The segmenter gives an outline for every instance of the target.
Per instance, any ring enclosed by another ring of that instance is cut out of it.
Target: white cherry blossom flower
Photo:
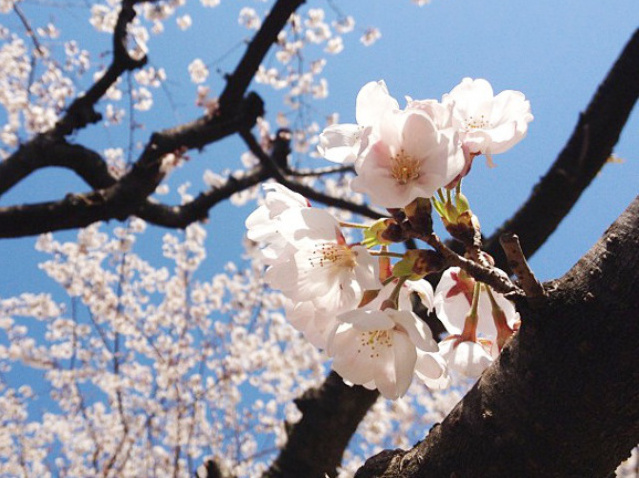
[[[437,316],[450,334],[461,334],[464,327],[465,319],[471,308],[473,289],[475,281],[462,272],[458,267],[448,269],[444,272],[436,289],[434,304]],[[477,312],[478,322],[476,331],[480,336],[492,340],[497,336],[497,330],[493,319],[491,303],[486,290],[482,287],[480,294]],[[494,299],[504,312],[508,326],[512,329],[520,318],[513,304],[501,294],[492,291]]]
[[[469,378],[478,378],[485,369],[493,362],[494,358],[490,351],[492,345],[489,341],[484,343],[469,341],[464,341],[458,342],[457,337],[450,337],[439,343],[439,352],[447,364],[449,369],[457,372]]]
[[[349,246],[340,230],[338,221],[334,217],[324,210],[313,208],[288,209],[280,215],[280,233],[296,250],[288,260],[271,265],[265,274],[265,280],[272,287],[280,290],[289,298],[297,302],[312,301],[316,306],[330,311],[343,310],[356,306],[364,290],[380,288],[377,260],[363,246]]]
[[[338,325],[337,316],[338,311],[331,311],[317,307],[312,301],[300,302],[294,303],[293,301],[287,300],[285,304],[286,317],[291,324],[298,330],[303,333],[304,337],[312,344],[320,349],[326,349],[329,337]]]
[[[530,102],[526,100],[524,94],[518,91],[506,90],[494,96],[492,87],[488,81],[481,79],[464,78],[450,93],[443,96],[442,103],[454,105],[454,118],[455,124],[459,129],[462,142],[471,155],[485,154],[490,166],[493,166],[491,155],[505,152],[525,137],[528,129],[528,123],[533,120],[530,107]]]
[[[395,399],[405,394],[412,381],[418,356],[417,349],[427,353],[437,351],[437,346],[428,327],[412,311],[391,309],[377,310],[356,309],[342,314],[337,318],[343,323],[338,326],[334,334],[329,340],[327,351],[333,358],[333,369],[346,380],[354,384],[366,385],[369,389],[374,385],[385,398]],[[443,375],[445,369],[432,366],[438,362],[429,361],[425,366],[423,363],[419,373],[431,374],[435,380]]]
[[[209,74],[208,68],[201,59],[197,58],[190,63],[188,67],[188,71],[190,75],[192,82],[197,84],[202,83],[208,78]]]
[[[319,137],[318,151],[325,158],[330,161],[343,164],[352,164],[362,155],[369,143],[369,135],[376,134],[382,117],[388,111],[399,110],[399,104],[389,93],[384,81],[370,82],[363,86],[356,97],[356,118],[357,124],[334,124],[327,127]]]
[[[464,168],[464,155],[458,143],[458,137],[453,129],[439,130],[431,118],[417,109],[385,114],[380,125],[379,139],[372,145],[363,159],[356,164],[357,176],[350,185],[357,192],[367,193],[375,204],[389,208],[399,208],[407,205],[418,197],[429,198],[440,188],[451,182]]]
[[[278,230],[281,228],[280,217],[283,212],[291,208],[303,208],[310,207],[308,200],[301,195],[277,183],[269,183],[262,186],[266,192],[264,203],[248,216],[245,222],[247,230],[247,237],[251,240],[262,244],[261,252],[264,260],[268,264],[285,259],[289,256],[284,251],[292,252],[296,251]]]

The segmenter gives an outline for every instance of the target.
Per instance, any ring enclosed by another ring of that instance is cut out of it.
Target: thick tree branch
[[[572,136],[547,173],[534,188],[531,195],[515,214],[493,233],[485,242],[484,250],[493,256],[498,267],[508,270],[506,258],[500,246],[499,239],[503,233],[514,233],[519,236],[524,254],[528,258],[541,247],[574,205],[580,196],[606,162],[612,151],[639,95],[639,29],[633,35],[589,104],[585,112],[581,114]]]
[[[296,424],[288,426],[288,442],[272,465],[263,476],[267,478],[317,478],[334,477],[337,473],[336,469],[340,465],[343,453],[352,435],[368,410],[377,400],[379,393],[360,386],[350,387],[344,384],[341,377],[332,371],[323,384],[318,388],[309,390],[294,402],[303,414],[303,419]]]
[[[89,184],[101,188],[85,194],[70,194],[60,201],[0,208],[0,237],[16,237],[72,228],[83,227],[100,220],[123,219],[136,213],[154,191],[166,173],[162,163],[166,155],[185,149],[201,148],[241,129],[249,129],[255,124],[257,117],[263,115],[263,101],[252,92],[243,101],[239,109],[233,117],[216,116],[211,118],[205,117],[184,125],[153,134],[144,151],[128,173],[116,182],[110,182],[104,171],[104,164],[98,159],[97,154],[79,146],[72,146],[62,141],[41,136],[19,150],[4,169],[0,171],[0,191],[9,187],[36,169],[46,166],[61,165],[72,169],[88,180]],[[66,148],[64,152],[77,154],[79,160],[75,165],[73,156],[63,157],[51,149],[51,145]],[[88,167],[79,163],[85,159],[90,160],[90,167],[96,167],[96,171],[88,172]],[[201,202],[212,204],[210,198]],[[6,181],[1,173],[7,173]],[[33,153],[41,153],[37,158]]]
[[[605,477],[611,473],[639,441],[639,356],[635,350],[639,335],[639,230],[639,196],[591,249],[563,278],[554,283],[543,305],[533,311],[521,303],[522,325],[520,331],[504,349],[498,359],[482,376],[475,386],[440,425],[436,425],[425,439],[409,451],[388,451],[370,459],[356,477],[503,477],[522,476],[564,477],[571,476]]]

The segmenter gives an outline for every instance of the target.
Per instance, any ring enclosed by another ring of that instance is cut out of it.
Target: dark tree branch
[[[262,164],[270,173],[273,178],[288,188],[302,195],[308,199],[316,201],[326,205],[339,208],[353,212],[369,218],[378,219],[386,216],[363,205],[356,204],[350,201],[330,196],[322,193],[312,188],[288,179],[279,167],[277,162],[270,156],[266,154],[250,131],[246,130],[239,132],[242,138],[249,148],[252,153],[259,159]]]
[[[302,420],[294,425],[288,425],[287,431],[289,439],[287,444],[265,474],[263,478],[317,478],[334,477],[337,473],[336,469],[340,465],[343,453],[352,435],[368,410],[377,400],[379,393],[360,386],[350,387],[344,384],[340,376],[332,371],[323,384],[319,388],[307,390],[295,403],[303,415]]]
[[[543,305],[534,311],[521,302],[522,328],[475,386],[440,425],[436,425],[425,439],[409,451],[395,450],[371,458],[357,474],[357,478],[378,477],[506,477],[521,476],[566,477],[571,476],[605,477],[611,473],[639,441],[639,356],[635,348],[639,335],[639,229],[639,196],[591,249],[563,278],[554,283]]]
[[[572,136],[547,173],[534,188],[531,195],[518,211],[486,240],[484,250],[494,257],[498,267],[508,270],[506,258],[499,244],[499,237],[505,233],[516,233],[520,238],[522,249],[526,257],[532,256],[548,238],[567,214],[610,156],[614,147],[639,95],[639,29],[633,35],[591,101],[585,112],[581,114]]]
[[[52,130],[38,136],[0,164],[0,195],[37,169],[47,166],[63,166],[74,170],[97,190],[84,194],[70,194],[60,201],[0,208],[0,237],[16,237],[44,232],[85,226],[100,220],[123,219],[139,210],[141,215],[162,224],[183,227],[191,221],[207,217],[206,206],[210,207],[244,187],[249,187],[253,180],[268,178],[263,171],[238,181],[235,177],[220,191],[204,193],[191,204],[175,208],[153,204],[146,200],[166,174],[162,169],[162,158],[173,152],[205,146],[240,130],[250,130],[259,116],[263,115],[263,102],[255,93],[244,96],[249,84],[265,55],[290,16],[304,1],[279,0],[252,41],[234,73],[229,76],[227,84],[220,98],[220,107],[213,115],[203,117],[191,123],[153,135],[142,154],[131,170],[117,182],[109,175],[103,162],[95,152],[84,150],[88,165],[74,164],[73,159],[50,154],[48,147],[53,143],[71,147],[62,141],[64,136],[101,118],[93,108],[97,102],[124,71],[137,68],[145,64],[147,58],[135,59],[129,56],[126,46],[126,26],[135,17],[134,0],[124,0],[113,35],[114,58],[104,76],[84,95],[74,101]]]
[[[16,237],[85,226],[97,221],[115,219],[123,220],[141,208],[166,174],[161,161],[166,155],[187,149],[200,148],[205,145],[218,140],[241,129],[249,129],[255,124],[257,117],[263,115],[263,101],[252,92],[243,101],[235,116],[229,118],[218,115],[212,118],[201,118],[191,123],[153,134],[143,153],[128,173],[116,182],[108,179],[104,164],[95,153],[87,149],[43,136],[22,147],[10,158],[0,165],[0,191],[9,187],[39,167],[58,165],[73,169],[92,185],[101,188],[85,194],[70,194],[60,201],[0,208],[0,237]],[[51,149],[52,145],[77,155],[78,162],[73,155],[63,157]],[[216,196],[211,196],[206,199],[201,199],[198,204],[216,204],[212,200]],[[156,218],[169,221],[167,211],[162,215],[155,209]],[[89,166],[80,164],[85,159],[91,162]],[[90,167],[96,167],[96,171],[88,172]],[[150,215],[154,207],[148,207]]]
[[[224,114],[228,114],[242,98],[246,92],[254,76],[272,44],[276,42],[278,34],[282,31],[291,15],[303,4],[306,0],[278,0],[252,40],[240,62],[233,73],[227,76],[227,84],[219,99],[219,109]]]
[[[134,5],[141,2],[133,0],[124,0],[121,7],[113,34],[113,59],[105,73],[84,95],[77,98],[69,107],[66,114],[57,122],[50,134],[56,137],[63,137],[90,124],[100,121],[101,115],[94,110],[95,105],[124,72],[134,70],[145,65],[147,61],[146,55],[136,60],[130,56],[127,49],[127,26],[136,16]]]

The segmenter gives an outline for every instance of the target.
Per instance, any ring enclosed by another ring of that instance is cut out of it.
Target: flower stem
[[[385,257],[404,258],[404,254],[391,252],[389,251],[369,251],[371,255],[376,256]]]
[[[478,305],[481,288],[481,283],[476,282],[473,289],[473,295],[471,308],[465,319],[464,327],[460,339],[462,341],[469,341],[476,342],[477,340],[476,332],[478,323]]]
[[[368,226],[361,224],[354,223],[342,221],[340,221],[339,224],[342,227],[354,228],[359,229],[368,229]]]

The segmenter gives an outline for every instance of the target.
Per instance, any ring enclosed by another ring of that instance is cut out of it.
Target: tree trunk
[[[560,280],[546,284],[548,298],[532,309],[526,302],[517,304],[523,319],[520,331],[503,350],[499,358],[444,421],[434,427],[426,438],[409,451],[387,451],[373,457],[358,471],[356,478],[375,477],[608,477],[639,441],[639,354],[637,348],[639,336],[639,196],[589,252]]]

